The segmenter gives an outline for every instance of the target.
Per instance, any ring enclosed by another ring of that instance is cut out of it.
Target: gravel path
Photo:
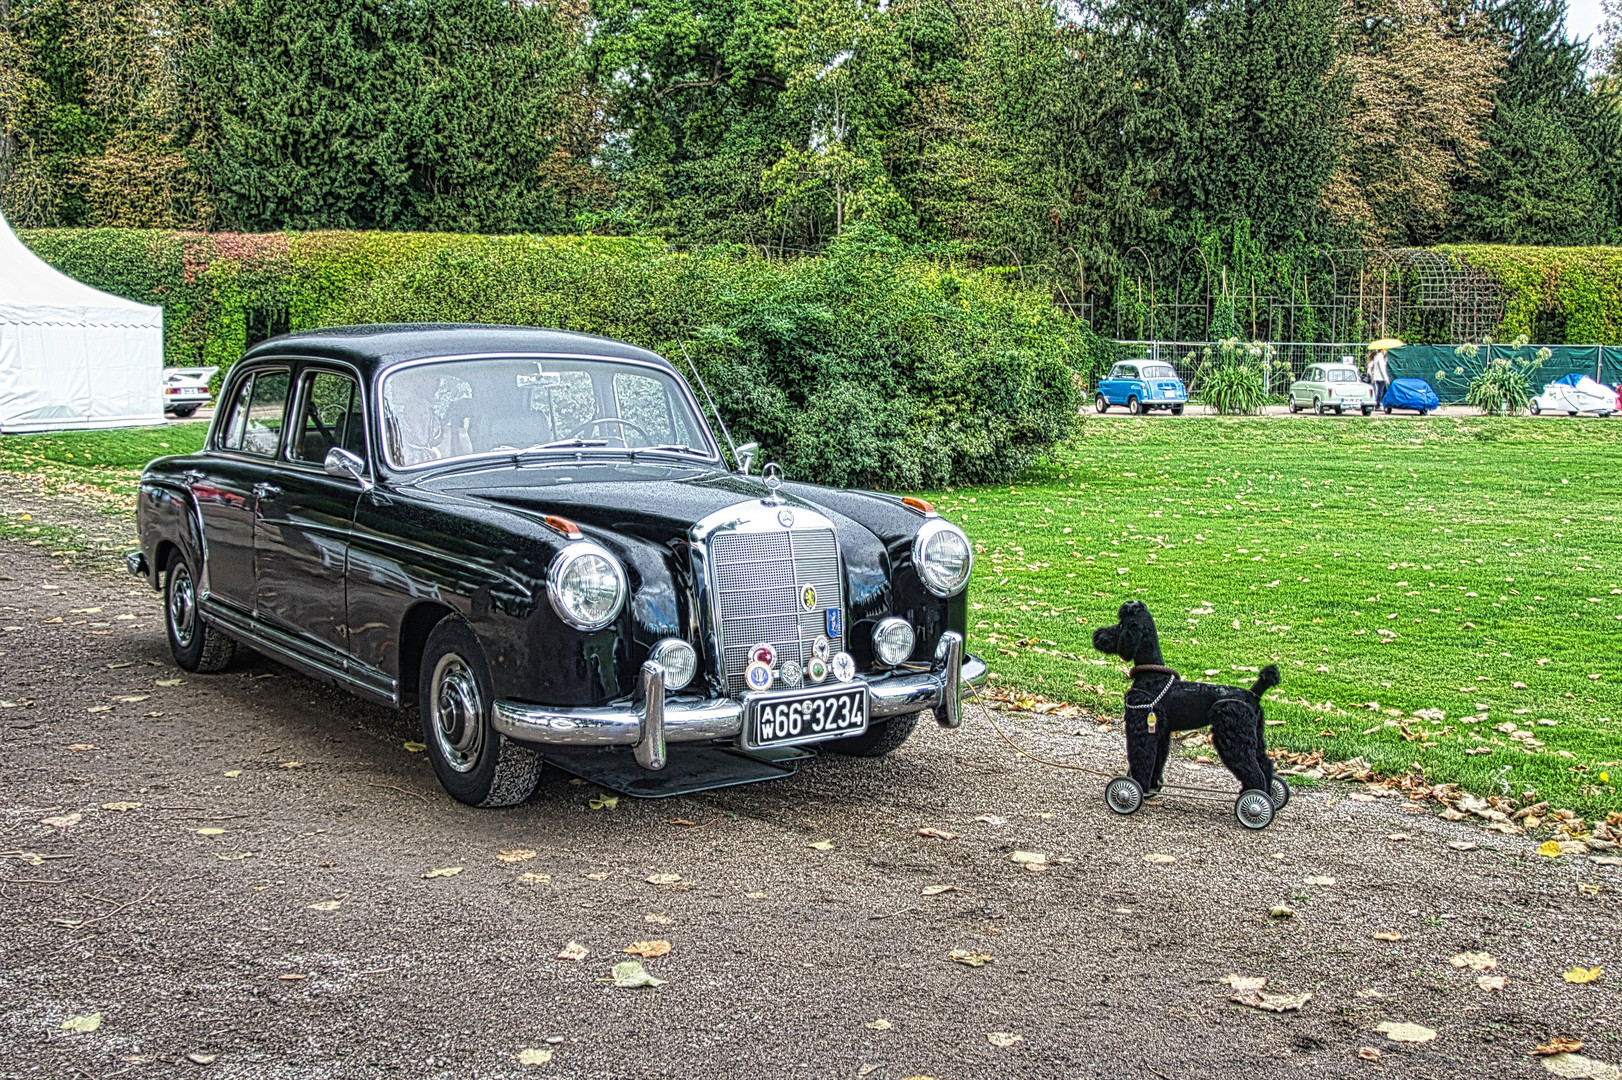
[[[752,1077],[967,1077],[1548,1076],[1528,1052],[1555,1035],[1583,1039],[1585,1057],[1622,1062],[1620,868],[1532,855],[1530,843],[1399,808],[1400,799],[1354,802],[1342,783],[1301,791],[1269,831],[1243,831],[1227,806],[1169,800],[1126,819],[1104,810],[1099,778],[1041,767],[1013,754],[972,707],[961,732],[926,729],[885,761],[820,758],[784,782],[592,811],[593,791],[552,770],[532,800],[514,811],[474,811],[443,797],[424,757],[403,747],[418,736],[411,719],[357,701],[248,653],[223,675],[182,677],[167,657],[157,595],[94,560],[67,564],[21,542],[0,544],[0,1028],[0,1077]],[[1091,723],[999,714],[1033,748],[1108,767],[1122,756],[1117,737]],[[629,990],[604,981],[628,944],[656,938],[673,949],[645,965],[665,985]],[[1269,993],[1313,995],[1299,1011],[1272,1013],[1229,1002],[1228,974],[1267,977]],[[1490,952],[1506,987],[1489,993],[1450,956]],[[1385,1020],[1434,1028],[1434,1041],[1400,1044],[1376,1029]],[[1561,973],[1577,964],[1605,966],[1600,982],[1571,986]],[[1044,873],[1017,866],[1013,851],[1045,853]],[[950,961],[953,949],[995,957],[981,968]],[[96,1031],[70,1032],[63,1022],[100,1013]],[[590,951],[580,963],[554,958],[571,941]]]

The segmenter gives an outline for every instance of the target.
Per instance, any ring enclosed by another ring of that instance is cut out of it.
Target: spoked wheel
[[[1130,815],[1140,809],[1143,803],[1143,791],[1139,784],[1130,777],[1117,777],[1108,783],[1105,793],[1106,803],[1112,811],[1122,815]]]
[[[1541,414],[1541,407],[1535,400],[1528,405],[1530,413],[1535,416]]]
[[[1281,810],[1286,807],[1291,798],[1292,792],[1286,781],[1281,777],[1275,775],[1270,782],[1269,794],[1274,804],[1275,810]]]
[[[1322,416],[1326,414],[1326,407],[1318,399],[1314,399],[1313,406],[1314,409],[1319,416]]]
[[[1257,789],[1249,789],[1240,793],[1235,804],[1235,813],[1239,822],[1248,829],[1257,830],[1265,828],[1272,823],[1275,813],[1275,806],[1269,795]]]

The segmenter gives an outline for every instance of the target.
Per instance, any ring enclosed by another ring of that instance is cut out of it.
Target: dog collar
[[[1129,704],[1126,708],[1145,708],[1151,711],[1156,709],[1172,687],[1180,681],[1181,677],[1174,669],[1160,665],[1136,665],[1128,671],[1130,676],[1134,678],[1141,673],[1163,673],[1171,676],[1154,700],[1146,706],[1134,706]]]
[[[1128,670],[1128,677],[1135,678],[1140,674],[1169,674],[1175,679],[1180,677],[1179,673],[1172,668],[1162,665],[1136,665]]]

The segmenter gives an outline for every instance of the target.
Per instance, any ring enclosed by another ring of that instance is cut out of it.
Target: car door
[[[214,432],[209,467],[187,475],[203,527],[203,586],[206,598],[251,612],[254,602],[254,523],[258,492],[275,466],[290,383],[290,368],[284,365],[258,366],[240,375],[225,399],[231,402]]]
[[[330,477],[322,467],[329,449],[343,448],[368,461],[362,394],[356,374],[341,367],[306,365],[299,372],[281,463],[260,490],[254,534],[257,616],[271,627],[293,635],[293,644],[323,663],[339,665],[348,646],[345,583],[348,548],[356,504],[362,492],[361,483],[350,476]]]

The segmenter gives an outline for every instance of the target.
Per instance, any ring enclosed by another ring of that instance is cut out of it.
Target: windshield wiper
[[[600,447],[608,446],[608,441],[604,439],[593,439],[572,438],[531,446],[517,453],[519,457],[540,451],[563,448],[577,448]]]
[[[665,451],[686,454],[708,458],[707,452],[682,444],[662,444],[634,447],[629,448],[633,454],[648,451]]]

